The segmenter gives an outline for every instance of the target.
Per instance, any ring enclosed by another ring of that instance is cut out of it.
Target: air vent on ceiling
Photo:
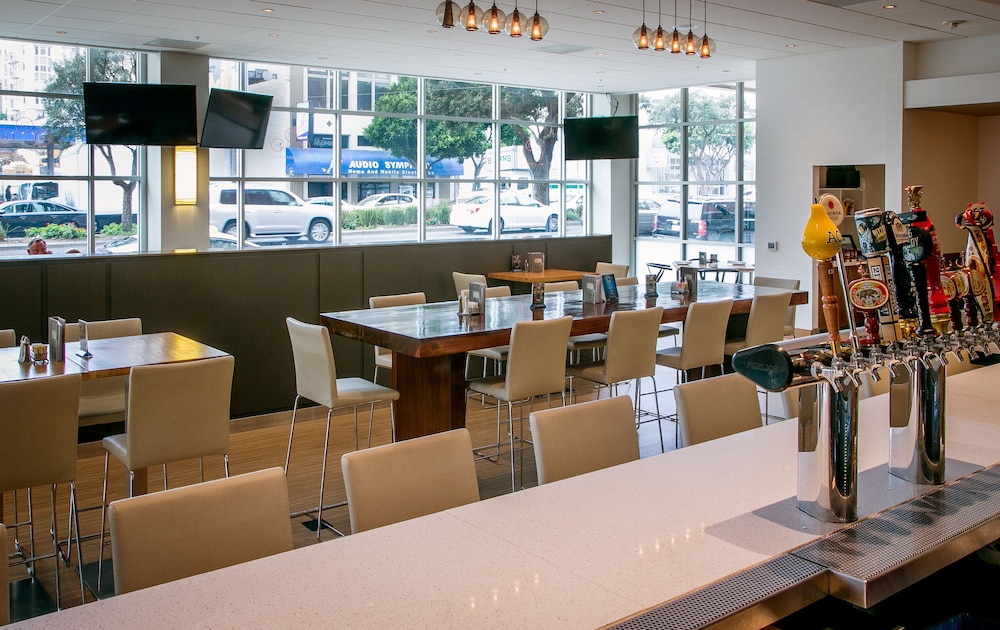
[[[840,8],[862,4],[870,3],[870,0],[810,0],[817,3]]]
[[[179,40],[171,39],[157,38],[147,42],[143,45],[161,49],[196,50],[208,45],[207,42]]]

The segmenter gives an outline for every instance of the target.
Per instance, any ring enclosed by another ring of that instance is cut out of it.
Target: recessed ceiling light
[[[598,52],[594,54],[597,55],[595,56],[601,57],[605,55],[605,53],[603,52]]]
[[[269,32],[268,37],[274,38],[278,37],[278,34],[274,33],[270,33]]]
[[[598,75],[602,75],[606,73],[605,72],[601,70],[599,70],[595,73]]]
[[[595,15],[601,15],[605,13],[605,11],[604,10],[596,9],[598,10],[594,10],[593,13]]]
[[[271,8],[263,8],[262,11],[264,13],[269,13],[273,12],[273,9]]]
[[[796,44],[790,43],[785,45],[786,48],[795,48],[796,46]]]
[[[318,60],[324,61],[328,59],[328,57],[322,56],[317,58],[320,59]]]
[[[881,8],[889,10],[897,8],[897,5],[891,4],[886,4],[888,5],[883,5],[883,7]]]
[[[437,33],[437,30],[431,29],[432,30],[428,30],[427,33],[433,35]]]
[[[461,58],[465,55],[461,54],[455,54],[454,57],[457,58]]]
[[[60,35],[64,35],[67,34],[67,31],[56,31],[56,34]]]

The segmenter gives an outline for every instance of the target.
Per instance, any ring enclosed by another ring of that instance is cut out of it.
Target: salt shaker
[[[31,347],[30,339],[25,335],[20,338],[19,349],[20,347],[18,362],[24,364],[32,362]]]

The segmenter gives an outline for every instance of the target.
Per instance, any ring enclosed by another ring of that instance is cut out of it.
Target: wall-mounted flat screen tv
[[[196,90],[195,85],[105,83],[85,82],[83,86],[86,142],[91,144],[175,146],[198,144]]]
[[[209,96],[200,145],[204,147],[216,148],[259,149],[263,147],[273,97],[271,95],[218,89],[212,89]]]
[[[626,159],[638,157],[638,116],[633,116],[609,117],[567,118],[564,123],[565,156],[567,160]]]

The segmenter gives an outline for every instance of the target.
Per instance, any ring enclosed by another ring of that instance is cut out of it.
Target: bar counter
[[[737,574],[777,559],[846,526],[818,522],[795,508],[797,422],[785,421],[714,441],[424,517],[29,620],[18,627],[112,628],[131,627],[381,627],[490,628],[534,627],[591,628],[607,625],[699,591]],[[1000,420],[997,416],[999,365],[957,375],[947,380],[948,482],[1000,461]],[[928,486],[915,486],[887,474],[887,396],[861,401],[859,447],[859,512],[861,521],[885,509],[936,490]],[[796,603],[800,607],[825,594],[821,589]]]

